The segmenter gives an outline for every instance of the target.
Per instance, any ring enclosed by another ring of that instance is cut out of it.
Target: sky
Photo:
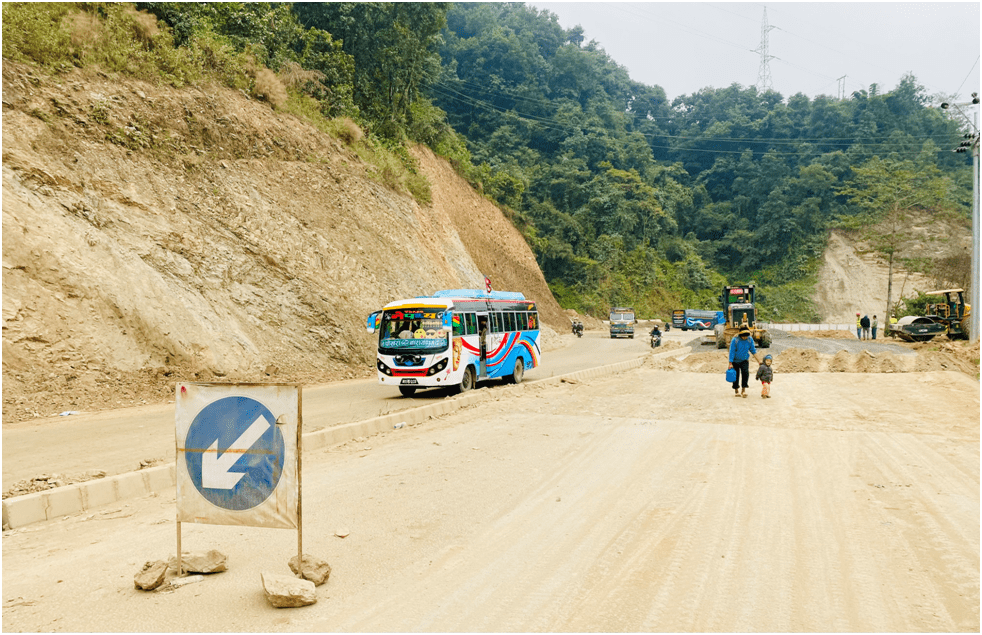
[[[567,29],[580,24],[584,28],[585,41],[595,40],[617,64],[626,67],[633,81],[662,87],[670,100],[706,87],[724,88],[736,82],[745,87],[757,85],[761,67],[762,24],[766,10],[769,69],[772,88],[787,98],[799,92],[813,98],[818,95],[847,96],[876,82],[881,93],[894,89],[905,74],[911,72],[929,95],[959,93],[955,103],[968,101],[980,88],[980,2],[848,2],[826,3],[784,2],[758,3],[736,2],[529,2],[525,4],[557,14],[560,26]]]

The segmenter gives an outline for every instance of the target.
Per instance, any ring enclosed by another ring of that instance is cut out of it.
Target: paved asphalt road
[[[5,492],[15,482],[45,474],[75,475],[91,470],[102,470],[111,475],[138,469],[141,461],[156,459],[166,463],[175,460],[175,423],[173,402],[63,417],[51,417],[3,425],[3,446],[2,485]],[[303,387],[304,432],[309,432],[326,427],[362,420],[427,404],[446,397],[446,391],[425,389],[412,398],[403,398],[396,389],[380,386],[376,379],[360,379]],[[587,332],[581,340],[566,335],[569,345],[564,348],[544,352],[541,366],[526,373],[526,382],[637,358],[650,350],[639,329],[639,338],[612,340],[602,332]],[[494,389],[497,382],[489,382],[478,387]]]

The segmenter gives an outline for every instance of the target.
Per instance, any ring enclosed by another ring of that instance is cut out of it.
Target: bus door
[[[479,367],[478,374],[479,378],[487,378],[487,360],[491,337],[491,319],[488,312],[477,312],[478,330],[480,354]]]

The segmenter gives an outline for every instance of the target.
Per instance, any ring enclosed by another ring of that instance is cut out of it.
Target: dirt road
[[[167,594],[134,591],[132,577],[146,560],[163,559],[174,553],[173,495],[131,501],[105,511],[6,532],[3,539],[3,628],[12,631],[979,631],[979,390],[977,381],[954,372],[903,374],[800,373],[777,376],[773,399],[735,399],[718,375],[645,368],[585,383],[517,386],[490,391],[482,404],[427,423],[304,455],[304,551],[328,559],[334,571],[311,608],[273,610],[262,596],[260,571],[288,572],[286,562],[297,550],[294,532],[185,524],[184,549],[218,548],[229,555],[229,570]],[[342,527],[351,532],[344,540],[333,535]]]

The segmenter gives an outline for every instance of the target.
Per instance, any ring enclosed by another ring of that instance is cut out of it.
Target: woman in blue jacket
[[[743,327],[737,336],[731,340],[729,352],[729,368],[736,368],[737,376],[732,385],[736,397],[747,397],[746,391],[749,381],[749,356],[752,355],[759,364],[755,343],[751,337],[749,328]]]

